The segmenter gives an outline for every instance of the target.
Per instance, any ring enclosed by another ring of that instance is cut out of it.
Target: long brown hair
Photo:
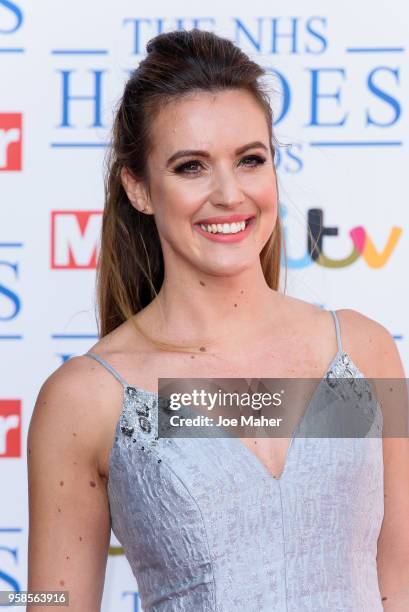
[[[268,94],[258,79],[266,74],[265,70],[230,41],[207,31],[193,29],[163,33],[151,39],[146,46],[147,54],[130,76],[116,110],[107,154],[104,180],[105,200],[103,213],[100,250],[97,265],[96,288],[99,317],[99,334],[101,338],[130,318],[138,332],[160,349],[194,352],[199,348],[178,345],[162,342],[149,336],[135,320],[134,316],[151,302],[160,290],[164,276],[164,261],[154,215],[146,215],[138,211],[131,205],[121,180],[121,172],[124,167],[136,180],[143,180],[149,193],[147,165],[151,144],[150,129],[156,113],[169,102],[196,90],[214,92],[232,89],[244,89],[251,93],[264,111],[269,131],[271,155],[274,161],[275,150],[272,126],[273,118]],[[261,265],[266,282],[271,289],[278,290],[280,278],[280,261],[283,237],[280,219],[277,214],[277,221],[270,237],[260,253]]]

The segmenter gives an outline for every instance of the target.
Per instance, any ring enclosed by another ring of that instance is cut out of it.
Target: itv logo
[[[102,211],[75,211],[52,211],[51,216],[51,269],[95,269],[97,260],[97,248],[101,224]]]
[[[21,457],[21,400],[8,400],[4,399],[0,401],[0,458],[4,458]]]
[[[22,113],[0,113],[0,171],[22,171]]]
[[[354,264],[361,256],[369,268],[378,269],[384,267],[389,261],[396,248],[403,231],[400,226],[392,226],[382,247],[377,247],[368,230],[362,225],[356,226],[349,230],[350,244],[346,255],[338,259],[330,258],[324,251],[324,239],[339,235],[339,226],[327,227],[324,222],[324,210],[317,208],[307,209],[307,230],[306,251],[301,257],[293,258],[287,255],[285,259],[282,252],[282,263],[286,262],[288,268],[297,269],[305,268],[315,263],[323,267],[331,269],[347,267]],[[285,219],[288,215],[288,207],[280,203],[281,218]],[[289,233],[285,223],[283,225],[284,240],[287,241]]]

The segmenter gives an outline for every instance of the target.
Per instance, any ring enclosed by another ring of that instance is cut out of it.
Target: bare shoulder
[[[48,443],[51,436],[56,444],[63,444],[65,448],[72,448],[77,456],[84,455],[83,460],[87,460],[98,468],[100,453],[106,439],[106,431],[110,429],[112,418],[112,405],[120,402],[121,387],[115,379],[111,381],[108,376],[101,376],[101,366],[95,368],[95,361],[88,357],[81,355],[69,359],[48,376],[40,387],[31,418],[27,440],[28,446],[37,446],[43,442]]]
[[[392,335],[386,327],[377,321],[353,309],[341,309],[336,311],[339,322],[343,347],[364,375],[370,378],[405,378],[403,366],[398,349]]]
[[[130,318],[90,347],[89,351],[101,358],[115,370],[128,385],[144,388],[156,387],[157,379],[154,375],[155,365],[159,352],[137,332]],[[96,371],[98,379],[103,384],[105,390],[106,385],[120,387],[119,383],[110,372],[94,359],[84,356],[87,361],[91,363],[90,368]]]
[[[343,348],[362,373],[369,378],[404,378],[405,376],[399,352],[395,342],[389,330],[379,322],[356,310],[346,308],[335,311],[339,322],[340,332]],[[319,351],[325,351],[327,344],[324,339],[328,337],[328,331],[333,324],[332,315],[325,309],[300,299],[286,296],[285,304],[291,316],[292,321],[299,320],[304,335],[315,345],[319,346]]]

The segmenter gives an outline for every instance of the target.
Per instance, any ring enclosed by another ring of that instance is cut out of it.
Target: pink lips
[[[211,233],[204,230],[197,223],[193,227],[201,234],[211,241],[225,243],[238,242],[246,238],[250,232],[255,219],[254,215],[250,218],[249,215],[232,215],[229,217],[211,217],[201,222],[205,224],[218,223],[230,223],[243,221],[250,219],[247,223],[245,229],[236,233],[229,234],[215,233]]]

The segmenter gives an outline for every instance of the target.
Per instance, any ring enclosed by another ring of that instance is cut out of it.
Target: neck
[[[282,303],[282,294],[270,288],[266,283],[261,266],[254,269],[246,270],[231,277],[210,275],[200,273],[189,279],[184,278],[180,275],[166,275],[159,294],[141,314],[141,322],[155,338],[169,342],[205,345],[206,350],[230,348],[249,338],[255,339],[261,336],[277,315]]]

